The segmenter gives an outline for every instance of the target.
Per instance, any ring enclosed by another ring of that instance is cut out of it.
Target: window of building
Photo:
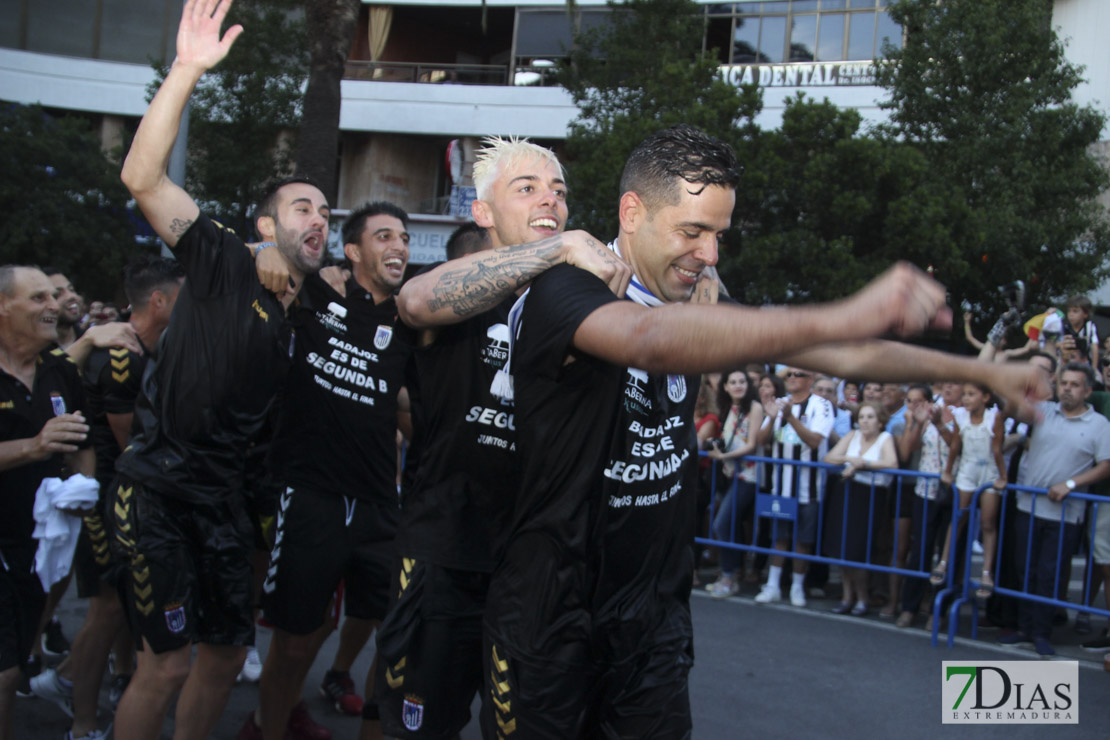
[[[884,41],[900,48],[902,39],[901,30],[885,10],[889,0],[743,0],[739,2],[707,5],[705,10],[711,34],[716,39],[731,23],[732,53],[721,52],[721,63],[739,64],[826,61],[866,61],[881,57]]]

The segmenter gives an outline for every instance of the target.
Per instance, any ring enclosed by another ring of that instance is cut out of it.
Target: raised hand
[[[590,272],[605,282],[616,296],[623,297],[632,276],[632,269],[628,264],[607,247],[605,243],[580,230],[566,231],[561,235],[563,258],[565,262]]]
[[[928,329],[943,329],[951,327],[952,312],[946,305],[946,293],[943,286],[909,263],[900,262],[875,279],[849,300],[849,306],[860,325],[873,328],[876,336],[890,332],[902,337],[912,336]]]
[[[229,28],[221,39],[220,30],[233,0],[188,0],[184,8],[177,36],[177,56],[175,63],[207,70],[219,63],[227,54],[234,42],[243,31],[243,27],[239,23]]]

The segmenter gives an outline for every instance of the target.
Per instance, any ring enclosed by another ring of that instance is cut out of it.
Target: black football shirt
[[[289,367],[291,334],[281,302],[258,281],[252,257],[239,236],[201,213],[173,249],[188,276],[180,291],[170,321],[146,369],[136,403],[133,436],[117,462],[118,471],[160,493],[196,503],[212,503],[242,489],[249,444],[259,438]]]
[[[402,504],[402,520],[396,547],[403,556],[426,560],[446,567],[491,572],[506,536],[520,475],[517,448],[517,424],[512,402],[500,399],[490,392],[491,381],[507,360],[509,344],[508,313],[517,297],[512,295],[495,308],[459,323],[439,328],[433,343],[415,350],[408,385],[413,402],[414,446],[420,459],[411,485],[406,486]]]
[[[88,418],[87,403],[78,368],[62,349],[54,348],[43,351],[37,358],[33,386],[30,390],[17,378],[0,369],[0,442],[35,437],[50,419],[61,414],[82,411]],[[55,454],[42,460],[0,471],[0,545],[32,543],[34,501],[38,487],[44,478],[60,476],[63,471],[63,455]],[[77,446],[84,449],[90,444],[87,439]]]
[[[375,305],[373,296],[352,277],[346,284],[346,296],[341,296],[316,275],[307,278],[290,317],[294,328],[294,358],[282,396],[278,427],[269,459],[276,479],[288,485],[397,507],[397,398],[412,348],[413,332],[401,323],[393,297]]]
[[[583,320],[601,306],[617,299],[599,279],[577,268],[560,264],[535,280],[527,300],[513,360],[518,425],[524,470],[509,541],[492,581],[486,615],[487,629],[496,642],[517,655],[556,657],[569,642],[588,642],[598,658],[609,659],[669,641],[688,639],[691,633],[688,603],[691,585],[696,483],[694,409],[697,377],[648,373],[635,368],[619,367],[574,350],[571,340]]]

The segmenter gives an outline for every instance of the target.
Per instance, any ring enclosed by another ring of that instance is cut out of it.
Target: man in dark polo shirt
[[[353,211],[343,225],[344,250],[353,270],[340,294],[318,276],[308,277],[290,314],[297,339],[270,455],[271,476],[282,484],[274,547],[263,588],[264,615],[275,631],[261,674],[259,709],[247,718],[239,738],[283,737],[318,648],[333,626],[326,617],[330,600],[342,578],[347,620],[361,620],[367,637],[384,615],[388,601],[393,540],[400,511],[396,486],[396,431],[398,427],[398,398],[413,343],[412,332],[399,321],[394,298],[408,261],[408,216],[401,208],[387,202],[374,202]],[[349,674],[333,678],[351,690]],[[272,255],[260,254],[260,268]]]
[[[243,490],[248,448],[262,431],[290,363],[292,336],[284,311],[306,276],[318,270],[325,248],[329,207],[320,189],[302,179],[282,182],[259,203],[255,225],[263,240],[286,260],[294,287],[281,296],[266,290],[258,280],[251,254],[238,236],[202,214],[194,200],[165,174],[184,105],[202,74],[222,59],[243,28],[234,25],[221,40],[220,28],[230,4],[210,0],[188,0],[179,26],[176,59],[140,124],[121,175],[154,230],[175,253],[187,276],[170,322],[146,371],[135,409],[135,435],[116,463],[120,476],[115,493],[115,541],[126,553],[130,570],[124,584],[132,625],[142,640],[137,669],[116,713],[115,734],[133,740],[152,740],[159,735],[166,710],[177,691],[175,738],[207,738],[222,709],[254,636],[250,557],[252,533]]]
[[[43,478],[60,477],[64,467],[91,477],[95,471],[95,457],[87,442],[88,427],[82,412],[86,404],[77,367],[61,348],[49,349],[57,340],[56,324],[58,309],[51,281],[37,267],[1,266],[0,271],[0,492],[0,624],[0,737],[12,737],[12,705],[20,669],[28,654],[46,598],[34,565],[37,544],[32,534],[34,528],[33,509],[37,490]]]
[[[534,279],[522,311],[511,362],[523,473],[507,541],[490,583],[485,616],[487,703],[483,708],[483,732],[517,739],[582,737],[690,737],[691,727],[687,677],[693,658],[689,602],[696,495],[696,437],[692,421],[699,373],[776,357],[799,366],[855,377],[867,366],[869,377],[900,379],[920,374],[987,379],[1017,405],[1038,385],[1030,370],[968,360],[891,342],[863,341],[887,332],[914,333],[948,316],[943,288],[909,265],[897,266],[853,296],[832,305],[764,310],[732,305],[694,305],[690,299],[704,287],[703,273],[717,262],[718,239],[730,226],[738,178],[737,161],[728,146],[687,125],[652,134],[631,156],[622,177],[618,237],[613,246],[635,271],[624,301],[598,279],[569,265],[557,265]]]
[[[90,600],[83,625],[73,641],[71,652],[56,670],[50,668],[31,681],[32,692],[60,704],[73,714],[72,738],[83,738],[97,730],[97,701],[109,651],[126,622],[117,586],[118,567],[111,555],[106,524],[112,513],[103,505],[116,473],[114,464],[128,441],[135,402],[146,362],[167,324],[185,275],[178,261],[155,257],[128,264],[124,274],[124,290],[132,309],[129,323],[144,352],[136,352],[124,347],[93,348],[83,368],[91,442],[96,456],[96,477],[101,489],[101,503],[85,515],[74,568],[79,596]]]

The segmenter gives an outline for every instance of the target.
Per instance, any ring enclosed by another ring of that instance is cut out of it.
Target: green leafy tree
[[[929,166],[920,152],[904,144],[860,135],[861,116],[855,111],[798,96],[788,102],[780,129],[758,133],[747,146],[749,154],[737,193],[736,228],[728,234],[720,259],[719,271],[735,297],[750,304],[829,301],[854,291],[898,259],[909,259],[925,267],[947,252],[951,238],[944,220],[936,217],[956,205],[925,177]]]
[[[201,79],[190,101],[186,188],[202,207],[243,236],[252,234],[251,210],[271,180],[292,173],[297,132],[300,125],[308,63],[305,24],[297,0],[236,0],[229,13],[227,25],[242,24],[245,30],[224,60]],[[148,92],[151,99],[169,68],[156,64],[157,77]]]
[[[571,124],[566,143],[568,187],[572,201],[571,223],[606,239],[616,236],[620,177],[625,161],[639,142],[657,130],[685,121],[727,141],[735,141],[754,128],[751,120],[760,108],[760,96],[754,87],[738,88],[721,79],[715,54],[701,51],[704,19],[700,8],[690,0],[631,0],[625,3],[611,3],[613,22],[580,34],[559,73],[559,82],[570,92],[581,113]]]
[[[104,154],[98,137],[84,117],[53,117],[40,107],[5,104],[0,108],[0,156],[5,176],[0,182],[0,207],[5,215],[0,221],[0,264],[24,264],[53,265],[63,270],[85,296],[116,297],[123,266],[136,255],[154,250],[136,243],[132,216],[126,208],[130,197],[119,178],[119,165]]]
[[[937,215],[951,234],[951,247],[935,252],[930,261],[953,294],[954,304],[965,298],[993,314],[1002,306],[997,286],[1015,279],[1025,279],[1032,303],[1045,303],[1070,292],[1091,290],[1107,273],[1104,257],[1110,240],[1105,211],[1094,200],[1108,185],[1107,173],[1091,150],[1106,121],[1098,110],[1072,102],[1071,93],[1081,81],[1082,70],[1069,63],[1051,24],[1052,3],[1041,0],[980,0],[976,2],[936,2],[932,0],[900,0],[890,7],[891,16],[906,29],[903,49],[887,49],[889,62],[880,65],[878,79],[889,91],[891,116],[884,135],[911,144],[925,157],[933,187],[950,193],[949,206]]]

